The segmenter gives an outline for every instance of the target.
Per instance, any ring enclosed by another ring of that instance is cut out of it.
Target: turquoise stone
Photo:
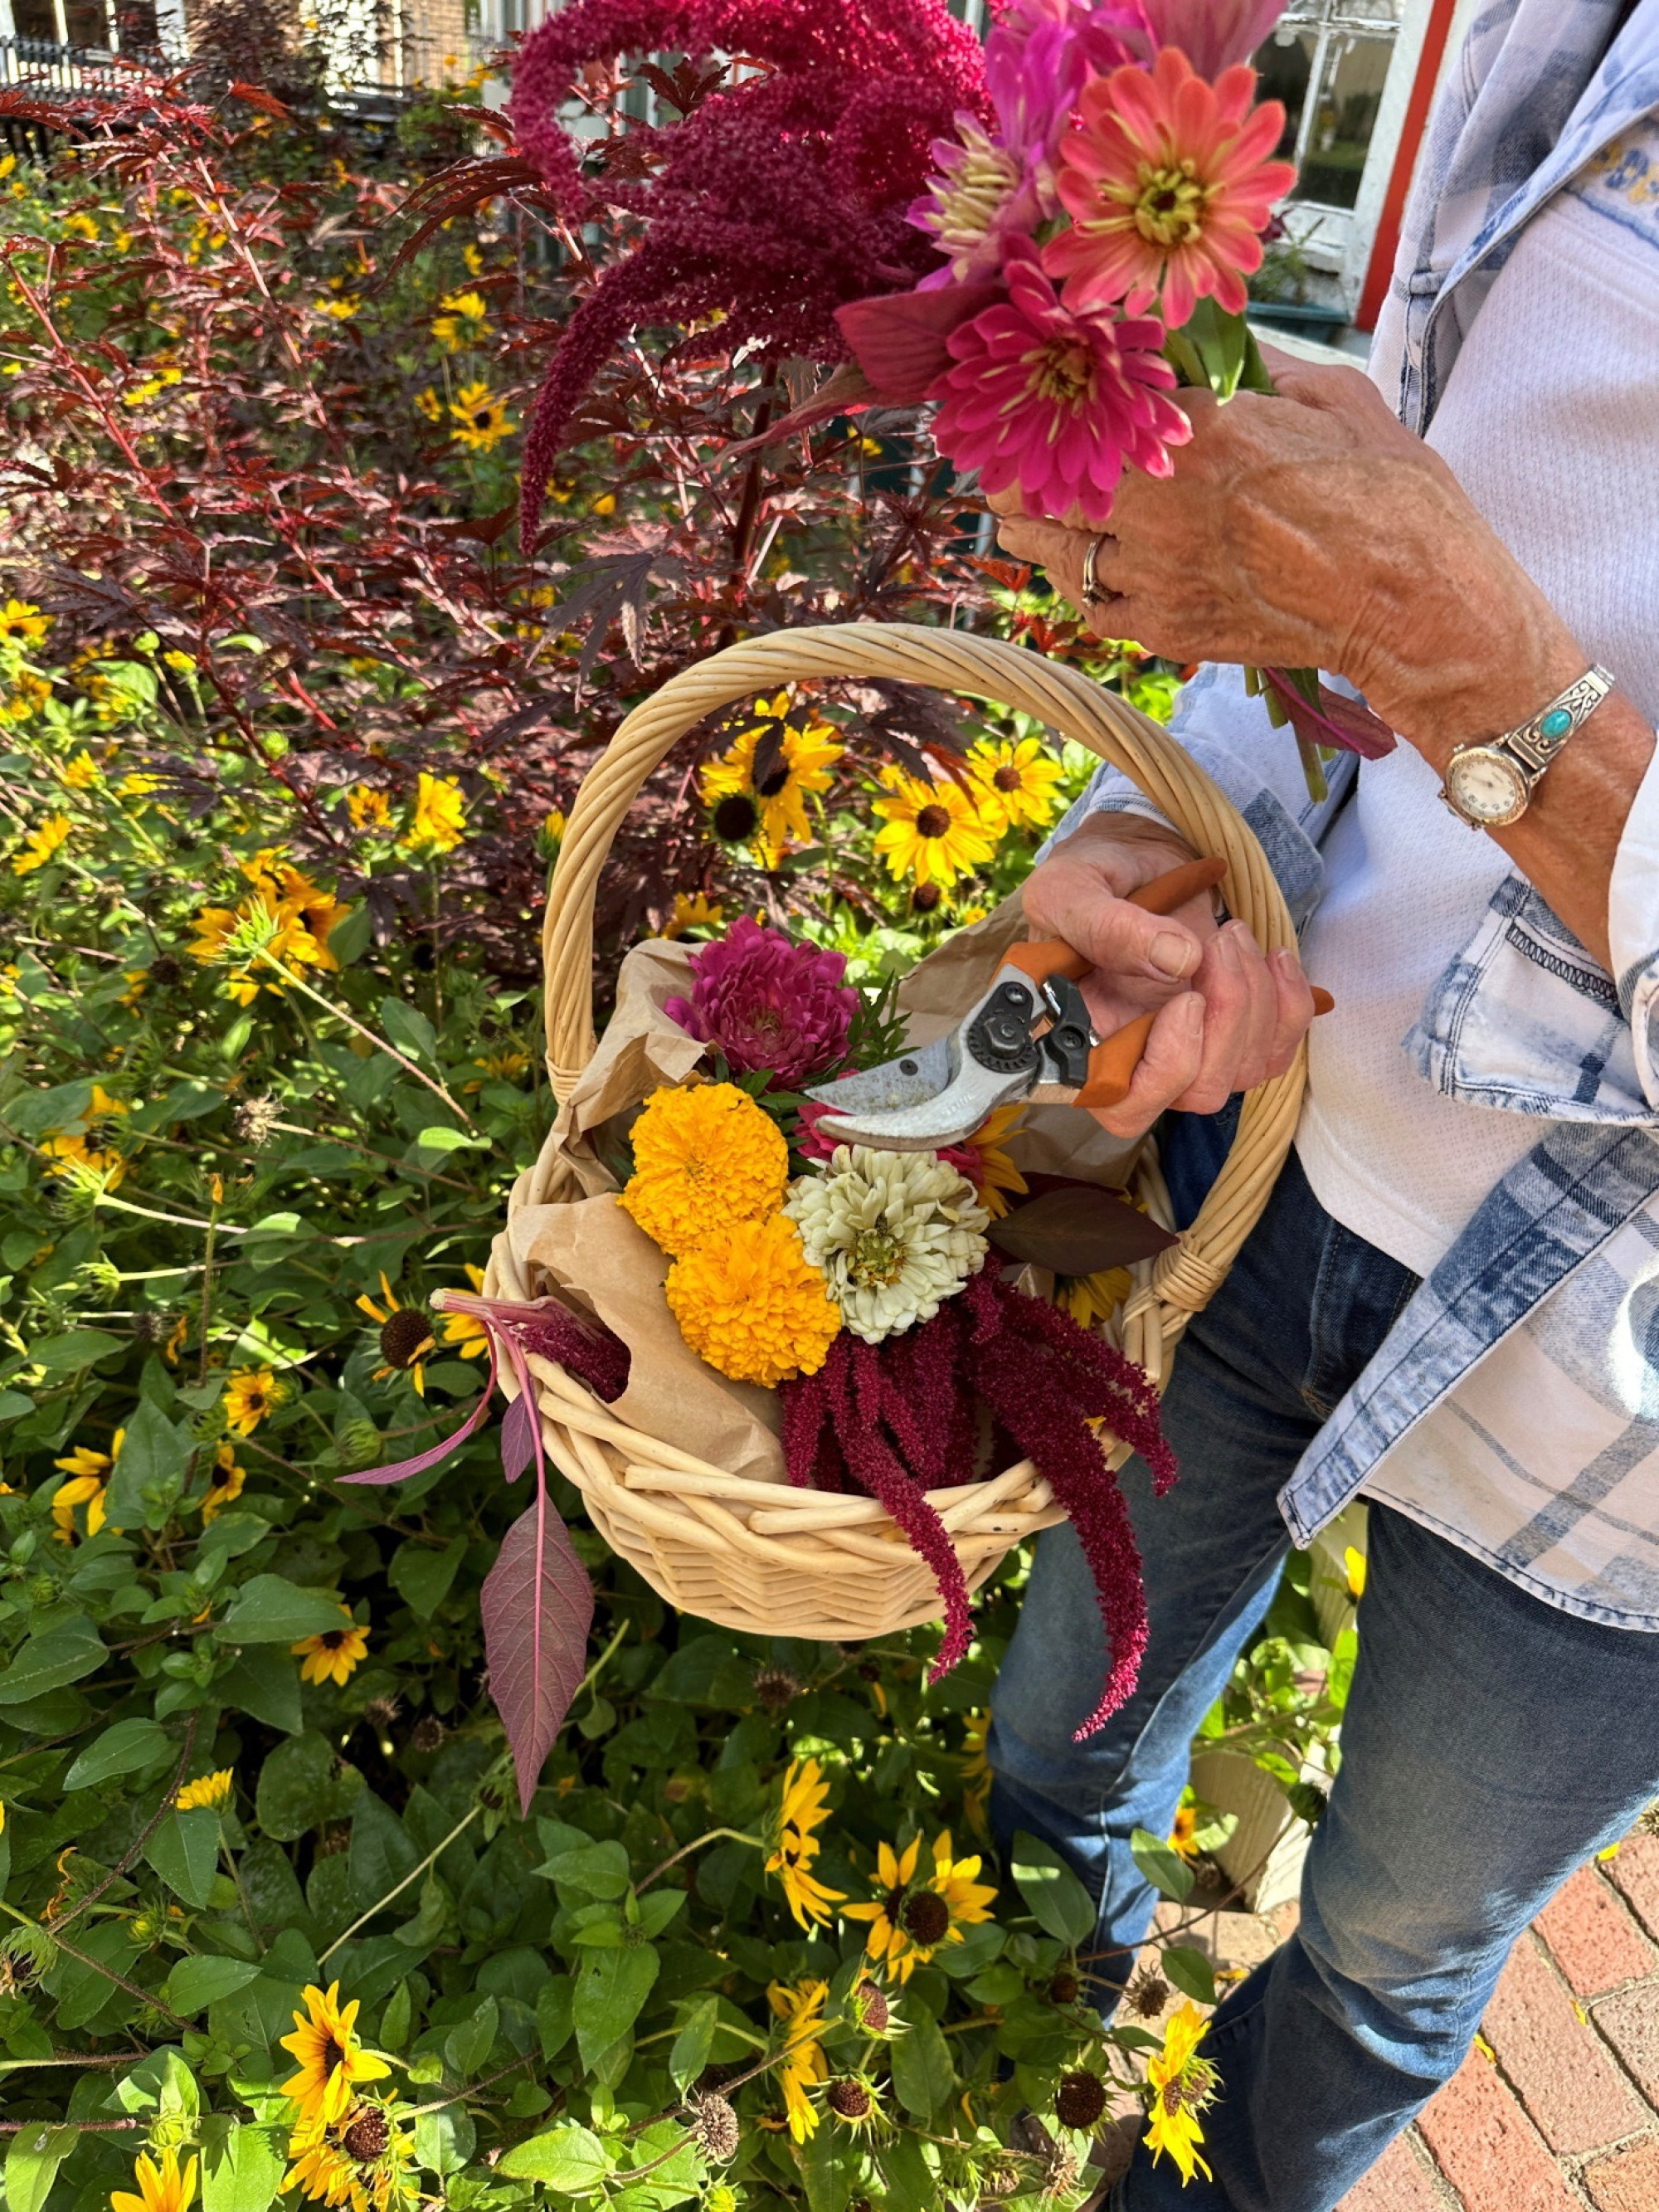
[[[1547,738],[1555,738],[1566,734],[1572,728],[1572,716],[1566,708],[1558,708],[1545,716],[1540,724],[1540,733]]]

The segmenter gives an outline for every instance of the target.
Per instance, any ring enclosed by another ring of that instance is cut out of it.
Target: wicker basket
[[[640,787],[676,740],[713,712],[801,680],[881,678],[994,700],[1032,715],[1123,769],[1199,850],[1226,858],[1225,899],[1267,949],[1294,945],[1293,926],[1258,842],[1231,805],[1157,724],[1078,672],[1003,642],[904,624],[793,629],[729,648],[683,672],[626,718],[577,795],[550,890],[544,929],[547,1060],[561,1106],[596,1047],[592,1013],[592,917],[596,884],[617,829]],[[581,1491],[591,1518],[610,1546],[676,1608],[736,1631],[853,1642],[936,1619],[941,1608],[933,1574],[874,1500],[738,1478],[628,1425],[555,1364],[532,1357],[544,1439],[550,1455]],[[1304,1078],[1301,1057],[1291,1072],[1249,1096],[1232,1151],[1197,1220],[1177,1245],[1140,1266],[1114,1334],[1161,1389],[1184,1324],[1213,1294],[1266,1202],[1291,1139]],[[975,1589],[1021,1538],[1063,1517],[1043,1480],[1028,1461],[980,1482],[930,1492]],[[562,1149],[550,1138],[536,1165],[518,1179],[508,1210],[579,1198]],[[504,1237],[496,1240],[486,1289],[520,1300],[538,1295]],[[1137,1170],[1141,1196],[1168,1224],[1168,1200],[1149,1144]]]

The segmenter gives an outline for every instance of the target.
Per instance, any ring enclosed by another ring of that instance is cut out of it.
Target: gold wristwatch
[[[1606,669],[1595,665],[1528,721],[1497,737],[1459,745],[1449,757],[1440,796],[1454,813],[1473,829],[1489,829],[1510,825],[1525,814],[1539,781],[1559,751],[1606,697],[1615,680]]]

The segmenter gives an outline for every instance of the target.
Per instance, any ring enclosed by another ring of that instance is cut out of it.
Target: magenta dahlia
[[[774,1088],[793,1091],[830,1070],[845,1054],[858,994],[845,983],[844,956],[793,941],[744,916],[725,937],[690,956],[694,978],[691,996],[667,1000],[665,1011],[692,1036],[717,1048],[734,1076],[769,1073]]]
[[[945,342],[952,363],[933,389],[940,405],[933,429],[937,445],[961,470],[975,469],[988,494],[1017,489],[1029,509],[1060,517],[1075,507],[1092,527],[1103,527],[1126,461],[1156,477],[1170,473],[1170,447],[1187,442],[1191,426],[1169,395],[1176,384],[1175,372],[1162,356],[1164,326],[1153,317],[1117,318],[1109,308],[1067,306],[1042,270],[1036,246],[1023,240],[1011,245],[1005,269],[1009,296],[953,330]]]

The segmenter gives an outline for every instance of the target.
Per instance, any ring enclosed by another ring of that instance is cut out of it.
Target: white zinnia
[[[848,1328],[872,1345],[928,1318],[985,1263],[988,1215],[969,1181],[930,1151],[890,1152],[843,1146],[836,1150],[828,1175],[804,1175],[793,1182],[783,1209],[798,1225],[809,1261],[822,1270]]]

